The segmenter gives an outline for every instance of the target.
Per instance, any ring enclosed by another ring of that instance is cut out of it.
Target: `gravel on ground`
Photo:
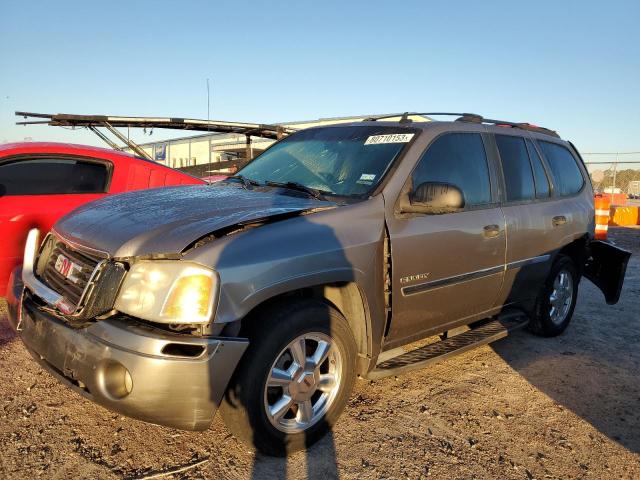
[[[586,280],[580,284],[579,302],[571,325],[563,335],[551,339],[535,337],[525,331],[422,370],[373,382],[358,380],[349,405],[331,434],[309,451],[297,453],[284,460],[259,456],[231,436],[217,416],[208,432],[186,432],[146,424],[103,409],[62,386],[34,362],[3,318],[5,305],[0,301],[0,478],[68,478],[133,479],[165,474],[162,478],[260,479],[283,478],[489,478],[515,479],[552,478],[640,478],[640,261],[632,256],[621,301],[615,306],[606,305],[600,292]],[[615,242],[640,254],[640,229],[611,229]]]

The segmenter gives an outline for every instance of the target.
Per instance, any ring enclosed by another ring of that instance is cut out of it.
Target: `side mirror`
[[[427,213],[434,214],[451,213],[463,208],[465,204],[464,196],[461,190],[455,185],[441,182],[426,182],[419,185],[412,191],[408,192],[408,205],[403,205],[403,211],[410,213]]]

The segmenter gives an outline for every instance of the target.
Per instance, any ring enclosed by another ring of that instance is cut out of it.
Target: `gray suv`
[[[594,201],[588,174],[575,147],[550,130],[526,124],[490,120],[463,113],[454,121],[412,122],[406,113],[398,122],[380,117],[357,123],[307,129],[279,141],[234,176],[213,185],[174,187],[121,194],[83,206],[61,219],[43,240],[34,228],[26,241],[24,266],[13,273],[9,298],[10,322],[36,360],[63,383],[106,408],[149,422],[187,430],[206,430],[218,409],[233,434],[267,454],[280,455],[311,445],[330,428],[344,408],[356,377],[375,379],[404,372],[503,337],[521,326],[542,337],[563,333],[572,317],[581,275],[598,284],[609,304],[618,301],[630,253],[594,238]]]

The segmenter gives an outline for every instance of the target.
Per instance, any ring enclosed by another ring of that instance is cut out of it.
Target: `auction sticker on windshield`
[[[375,179],[376,175],[374,174],[362,174],[356,183],[358,184],[371,185]]]
[[[395,134],[377,135],[369,136],[363,145],[376,145],[380,144],[401,143],[407,143],[413,138],[414,134],[412,133],[405,134]]]

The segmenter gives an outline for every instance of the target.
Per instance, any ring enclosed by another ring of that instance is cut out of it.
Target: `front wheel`
[[[580,277],[573,261],[566,256],[560,254],[552,266],[548,277],[538,296],[534,313],[529,328],[533,333],[547,337],[559,335],[566,329],[571,320],[575,308]]]
[[[250,344],[230,383],[221,406],[222,417],[229,430],[237,437],[264,453],[281,456],[303,448],[308,448],[330,430],[345,406],[354,383],[356,346],[351,330],[343,316],[330,306],[315,299],[274,305],[253,318],[244,333],[249,337]]]

